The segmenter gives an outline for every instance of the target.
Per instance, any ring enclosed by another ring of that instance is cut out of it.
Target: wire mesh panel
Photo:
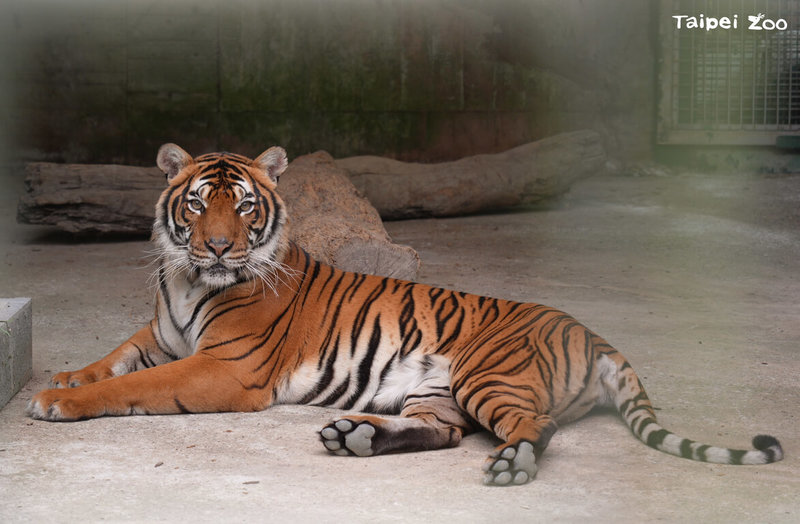
[[[773,144],[777,136],[800,133],[800,0],[663,0],[661,4],[661,91],[658,138],[660,143],[709,144]]]

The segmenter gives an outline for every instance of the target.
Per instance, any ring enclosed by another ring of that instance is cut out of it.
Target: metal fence
[[[661,94],[659,112],[658,141],[667,144],[774,144],[778,136],[800,134],[800,0],[662,0],[659,14],[661,51],[660,70]]]

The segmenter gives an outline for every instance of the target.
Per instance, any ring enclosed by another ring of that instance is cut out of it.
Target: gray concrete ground
[[[682,434],[721,445],[744,446],[760,431],[780,438],[787,458],[770,466],[740,467],[701,464],[661,454],[637,442],[615,413],[597,413],[558,430],[532,484],[511,488],[483,487],[479,468],[494,443],[485,435],[470,436],[456,449],[358,459],[328,456],[315,433],[336,411],[285,405],[261,413],[112,418],[57,424],[31,420],[24,415],[25,404],[55,371],[81,367],[108,352],[150,318],[154,292],[149,283],[145,241],[79,243],[42,229],[14,225],[13,190],[2,195],[0,294],[34,298],[34,378],[0,414],[0,522],[132,521],[263,522],[800,522],[800,361],[800,177],[686,174],[636,177],[603,176],[581,182],[566,198],[549,208],[508,214],[389,223],[394,240],[414,246],[423,258],[421,281],[483,294],[550,304],[571,312],[619,348],[638,371],[666,426]]]

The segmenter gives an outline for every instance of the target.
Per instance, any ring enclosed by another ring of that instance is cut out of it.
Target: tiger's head
[[[284,204],[276,192],[277,179],[287,167],[286,152],[280,147],[270,148],[253,160],[240,155],[225,153],[211,153],[194,158],[176,144],[161,145],[157,157],[157,165],[167,176],[168,185],[157,203],[153,237],[162,260],[161,271],[168,275],[183,271],[192,279],[212,288],[220,288],[258,277],[267,282],[279,266],[288,243],[284,227],[286,216]]]

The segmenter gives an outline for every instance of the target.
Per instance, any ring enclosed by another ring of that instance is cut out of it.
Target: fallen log
[[[19,200],[17,218],[20,223],[54,226],[69,233],[104,234],[119,233],[148,234],[152,228],[155,204],[166,185],[165,175],[156,167],[149,168],[119,165],[100,165],[66,164],[37,162],[27,164],[25,170],[25,192]]]
[[[407,163],[377,156],[362,156],[336,160],[336,165],[348,172],[350,180],[378,211],[383,219],[396,219],[435,216],[454,216],[537,203],[565,193],[574,182],[603,170],[606,157],[600,134],[590,130],[582,130],[558,135],[523,145],[498,154],[486,154],[462,158],[457,161],[433,164]]]
[[[392,243],[375,209],[358,193],[342,170],[336,167],[332,158],[324,151],[296,158],[281,177],[278,190],[286,203],[290,221],[290,236],[317,259],[346,270],[412,280],[416,278],[419,267],[419,257],[412,248]],[[26,168],[26,191],[18,204],[18,221],[22,223],[53,225],[65,231],[84,234],[115,233],[149,234],[152,226],[155,204],[166,183],[164,175],[159,169],[128,166],[31,163]]]

